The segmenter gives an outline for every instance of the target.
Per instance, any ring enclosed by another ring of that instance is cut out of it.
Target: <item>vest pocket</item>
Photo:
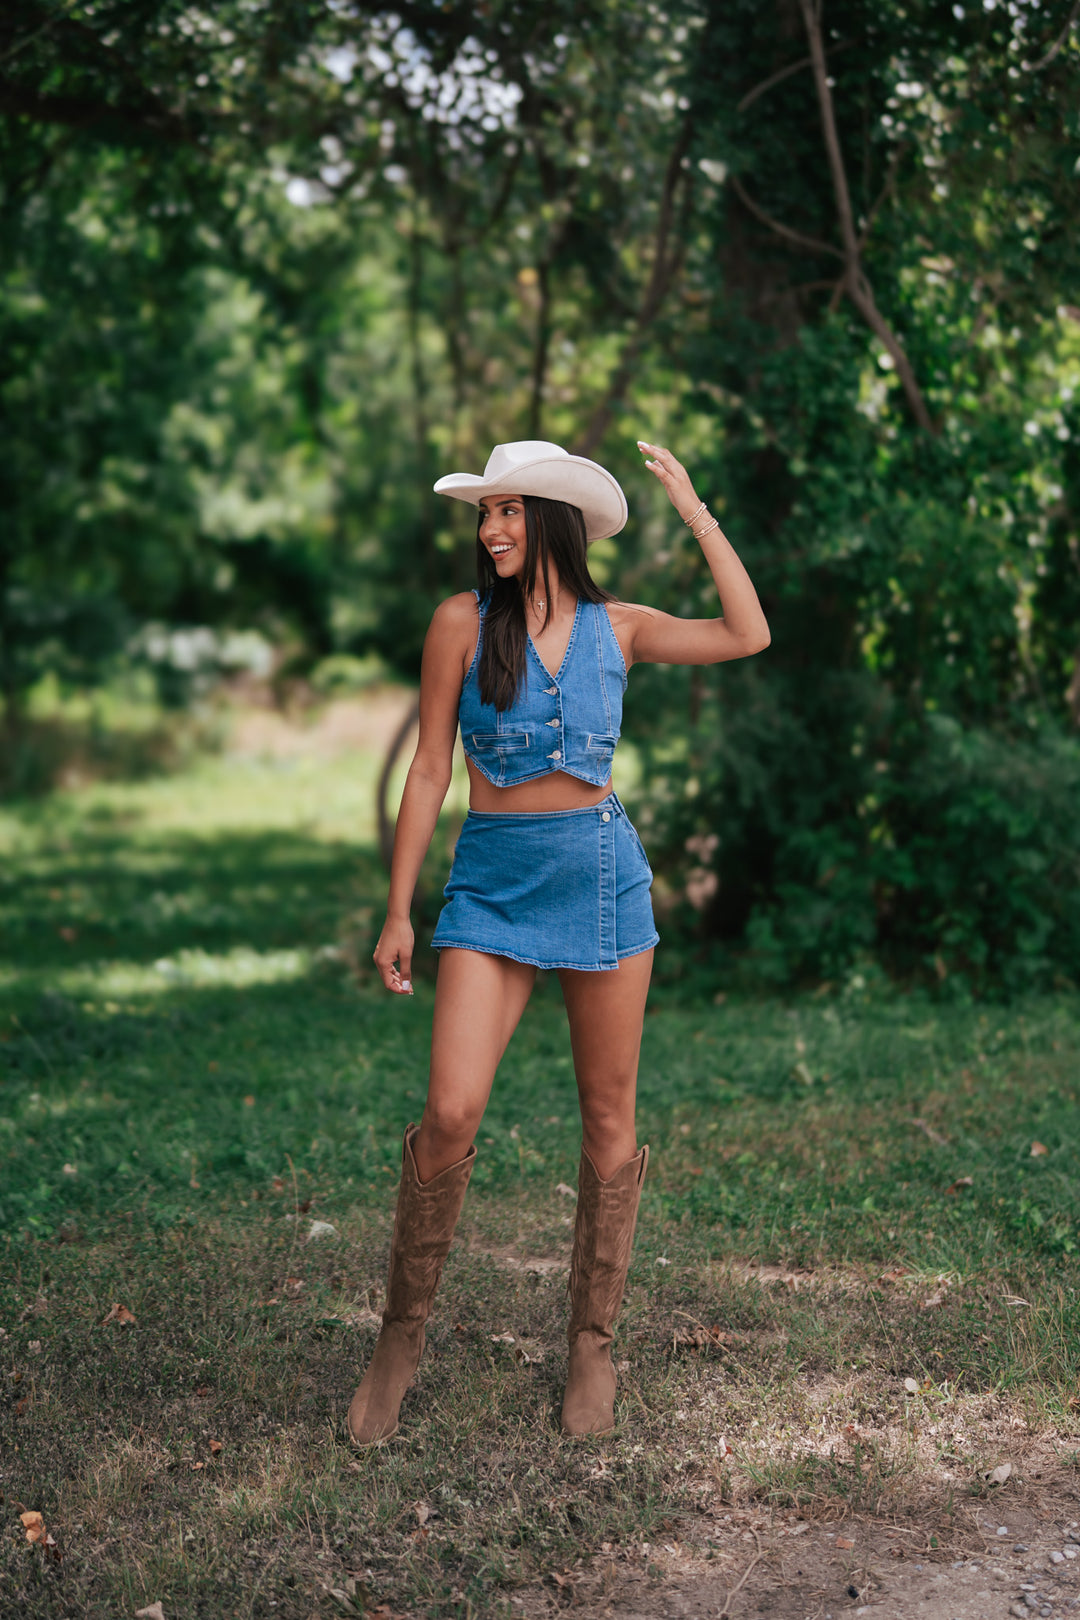
[[[498,733],[470,734],[470,742],[475,752],[495,751],[506,752],[523,750],[529,746],[529,734],[524,731]]]
[[[618,739],[614,734],[590,734],[587,738],[586,748],[588,752],[610,756],[614,753]]]

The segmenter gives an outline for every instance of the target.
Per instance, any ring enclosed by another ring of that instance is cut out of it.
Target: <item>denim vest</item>
[[[528,636],[525,675],[512,708],[501,712],[480,700],[478,674],[487,599],[479,599],[480,627],[476,652],[464,681],[459,704],[459,720],[465,755],[491,783],[500,787],[518,784],[559,770],[597,787],[607,783],[620,729],[626,666],[605,606],[578,600],[568,645],[560,667],[552,677]]]

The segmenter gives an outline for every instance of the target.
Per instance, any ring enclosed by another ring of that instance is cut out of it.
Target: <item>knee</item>
[[[632,1128],[634,1116],[633,1095],[632,1089],[621,1087],[608,1091],[597,1092],[581,1098],[581,1111],[583,1130],[586,1140],[598,1145],[608,1145],[624,1136],[628,1127]]]
[[[480,1122],[474,1111],[463,1103],[452,1099],[433,1099],[429,1097],[423,1116],[423,1124],[427,1132],[439,1141],[449,1143],[472,1142]]]

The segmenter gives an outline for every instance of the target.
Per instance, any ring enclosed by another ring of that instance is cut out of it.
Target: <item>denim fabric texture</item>
[[[626,684],[626,666],[605,605],[578,601],[569,642],[559,670],[552,676],[528,637],[525,676],[513,707],[501,713],[480,699],[478,671],[487,603],[479,600],[480,624],[476,653],[463,684],[459,707],[459,722],[465,754],[494,786],[515,785],[559,770],[597,787],[607,783],[620,732],[623,694]]]
[[[468,813],[458,840],[443,907],[432,942],[436,949],[456,947],[504,956],[545,969],[614,970],[622,958],[642,953],[658,942],[649,893],[652,875],[642,844],[617,796],[613,792],[599,804],[581,809],[541,813]]]

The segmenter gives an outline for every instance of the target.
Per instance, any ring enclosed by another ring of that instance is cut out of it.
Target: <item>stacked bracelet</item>
[[[707,513],[707,503],[703,501],[689,519],[684,517],[683,521],[699,541],[706,537],[720,527],[719,521]],[[696,530],[694,526],[698,521],[704,513],[710,519],[703,528]]]

